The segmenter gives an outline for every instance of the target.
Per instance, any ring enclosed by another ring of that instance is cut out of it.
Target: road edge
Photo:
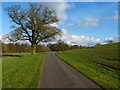
[[[62,60],[72,68],[78,72],[83,75],[94,83],[98,85],[101,89],[106,90],[105,88],[104,88],[99,84],[87,76],[83,73],[79,71],[70,64],[60,57],[58,56],[56,52],[55,51],[55,55]]]
[[[46,56],[50,53],[48,51],[43,58],[41,69],[40,75],[39,86],[38,87],[40,88],[42,76],[43,68],[45,61]]]

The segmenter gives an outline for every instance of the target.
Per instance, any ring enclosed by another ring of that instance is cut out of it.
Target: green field
[[[40,53],[35,55],[26,54],[22,53],[16,54],[18,53],[12,54],[4,54],[2,62],[2,87],[5,88],[39,88],[40,84],[40,77],[42,69],[42,67],[45,55],[47,54],[45,51],[44,53]]]
[[[58,52],[57,55],[58,56],[66,62],[72,66],[77,70],[85,75],[89,78],[97,83],[104,88],[108,88],[106,89],[113,88],[120,88],[120,86],[118,85],[120,82],[120,66],[119,68],[120,62],[120,58],[118,54],[119,50],[118,52],[118,43],[114,43],[112,44],[102,45],[96,46],[92,48],[85,49],[73,50],[61,52]]]

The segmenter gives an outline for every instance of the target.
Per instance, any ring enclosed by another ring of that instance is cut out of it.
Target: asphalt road
[[[52,53],[47,54],[47,56],[46,56],[43,68],[43,70],[40,84],[40,88],[100,88],[101,90],[101,87],[96,84],[82,74],[77,71],[70,66],[62,60],[56,56],[54,52],[50,52]]]

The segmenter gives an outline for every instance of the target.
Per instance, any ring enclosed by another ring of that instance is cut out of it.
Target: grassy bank
[[[44,58],[47,53],[40,53],[35,55],[25,54],[4,54],[8,56],[3,56],[2,65],[2,70],[3,68],[2,75],[2,79],[3,77],[2,83],[3,88],[38,88],[40,84],[40,77],[42,69],[42,65],[43,65]],[[22,57],[19,57],[20,56]]]
[[[106,89],[113,88],[120,88],[119,86],[120,80],[120,76],[119,78],[120,73],[119,66],[120,65],[118,53],[118,44],[108,44],[110,45],[105,45],[97,46],[93,48],[87,49],[74,50],[62,52],[58,52],[57,55],[62,59],[68,63],[76,69],[88,77],[92,80],[94,81],[104,88],[108,88]],[[113,69],[114,68],[116,69]]]

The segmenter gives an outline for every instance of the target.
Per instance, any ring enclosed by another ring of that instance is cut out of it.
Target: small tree
[[[109,44],[113,43],[113,40],[108,40],[108,44]]]
[[[21,40],[28,40],[31,44],[31,49],[32,47],[31,53],[32,55],[35,54],[36,50],[35,52],[36,45],[40,42],[46,42],[50,41],[55,38],[56,35],[60,35],[61,30],[55,27],[52,27],[51,24],[56,23],[59,21],[57,18],[55,11],[56,10],[51,10],[47,8],[49,7],[43,7],[42,5],[38,4],[34,4],[30,3],[29,8],[27,9],[20,8],[22,7],[18,5],[14,5],[10,7],[5,8],[5,12],[6,10],[8,14],[11,19],[16,25],[12,26],[14,29],[8,36],[7,34],[7,38],[9,38],[9,40],[16,42],[16,41]]]
[[[57,44],[58,50],[58,51],[62,51],[69,50],[69,45],[65,43],[63,42],[65,41],[59,40]]]
[[[71,46],[71,49],[79,49],[79,46],[78,45],[75,45]]]
[[[102,45],[100,43],[96,43],[96,45]]]

